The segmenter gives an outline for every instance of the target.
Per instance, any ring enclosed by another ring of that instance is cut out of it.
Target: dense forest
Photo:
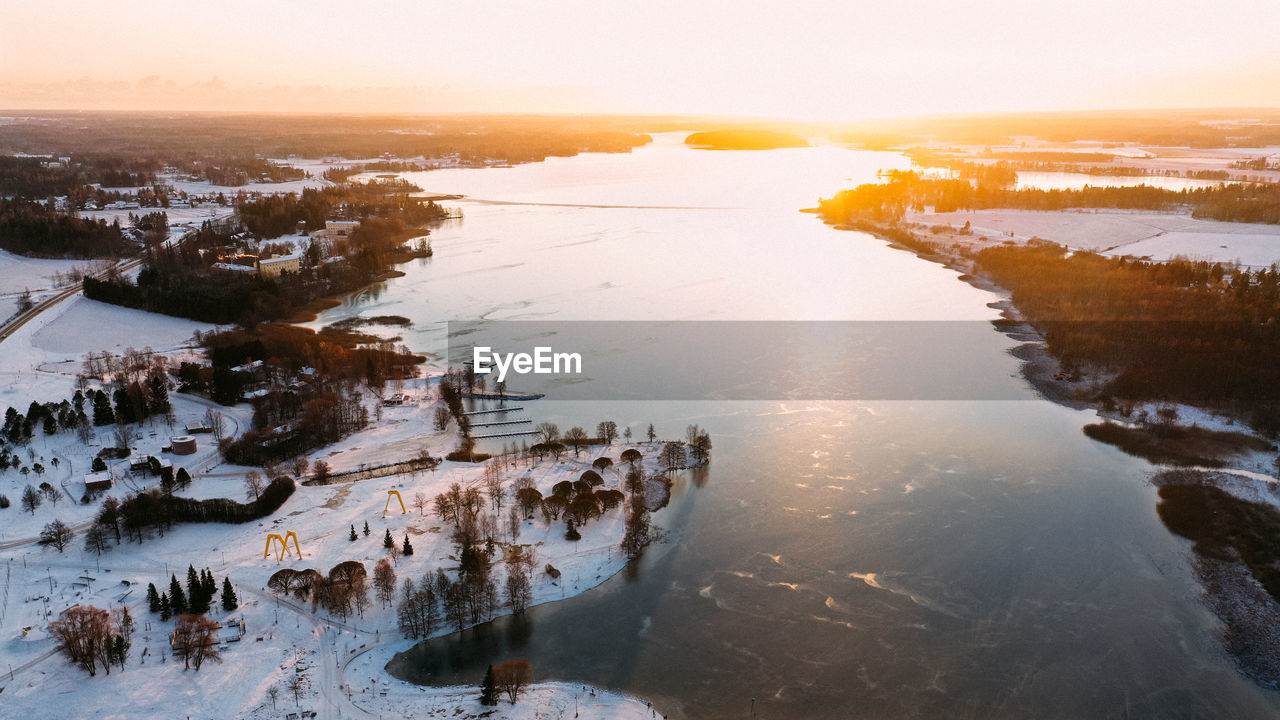
[[[43,199],[51,197],[72,195],[84,186],[94,184],[106,187],[134,187],[152,184],[158,165],[153,161],[135,161],[107,155],[83,156],[71,156],[68,162],[45,158],[17,157],[0,155],[0,194],[31,199]]]
[[[1173,190],[1143,185],[1127,187],[1086,187],[1079,189],[1010,189],[994,183],[974,183],[967,179],[926,179],[913,172],[893,172],[888,183],[865,184],[820,201],[820,210],[825,217],[841,223],[859,216],[882,221],[901,218],[907,210],[922,211],[930,207],[939,212],[993,208],[1013,208],[1035,210],[1060,210],[1072,208],[1100,208],[1166,210],[1189,207],[1195,217],[1233,222],[1280,223],[1280,184],[1223,184],[1207,187]]]
[[[0,248],[26,256],[54,258],[77,258],[122,257],[137,250],[137,244],[125,236],[117,223],[108,224],[103,220],[82,219],[56,211],[51,205],[23,199],[5,199],[0,196]]]
[[[1081,252],[1071,253],[1054,244],[1026,246],[996,246],[977,253],[977,265],[1011,293],[1016,306],[1045,337],[1049,348],[1067,370],[1102,368],[1112,376],[1105,393],[1118,398],[1183,402],[1243,413],[1258,430],[1274,435],[1280,432],[1280,366],[1265,359],[1280,357],[1280,273],[1273,268],[1251,272],[1211,263],[1183,261],[1153,263]]]

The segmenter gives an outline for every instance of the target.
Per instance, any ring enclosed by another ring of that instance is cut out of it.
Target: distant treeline
[[[1280,364],[1270,360],[1280,356],[1280,273],[1271,268],[1252,272],[1212,263],[1177,260],[1159,264],[1080,252],[1069,254],[1062,247],[1047,244],[1028,246],[996,246],[977,253],[976,262],[993,280],[1011,291],[1014,304],[1046,338],[1050,352],[1070,371],[1100,367],[1115,373],[1105,392],[1118,398],[1180,402],[1242,412],[1258,430],[1274,435],[1280,433]]]
[[[922,210],[931,207],[937,212],[998,208],[1011,208],[1035,210],[1062,210],[1072,208],[1101,208],[1161,210],[1190,206],[1195,217],[1235,222],[1280,224],[1280,184],[1224,184],[1208,187],[1173,190],[1144,185],[1127,187],[1088,187],[1077,189],[1007,189],[989,184],[975,184],[963,179],[950,180],[924,179],[913,173],[895,173],[891,182],[882,184],[865,184],[820,201],[820,210],[825,217],[836,222],[847,222],[859,216],[882,221],[899,219],[907,210]]]
[[[832,136],[839,141],[884,146],[926,141],[973,145],[1013,145],[1030,136],[1057,143],[1106,141],[1117,146],[1128,143],[1150,146],[1177,147],[1266,147],[1280,144],[1280,112],[1269,110],[1234,111],[1218,109],[1190,110],[1164,110],[1064,112],[1038,114],[1022,113],[915,118],[864,122],[842,128]]]
[[[532,162],[555,156],[572,156],[582,152],[626,152],[651,140],[635,128],[642,126],[664,129],[672,122],[653,119],[553,116],[446,116],[334,115],[211,115],[52,113],[0,125],[0,153],[104,154],[185,167],[193,160],[248,174],[261,172],[265,166],[247,163],[256,156],[270,158],[339,156],[353,159],[378,157],[386,153],[404,158],[427,157],[455,154],[463,161]]]
[[[685,140],[685,144],[715,149],[756,150],[802,147],[806,147],[810,144],[805,138],[792,133],[774,130],[760,129],[729,129],[691,133]]]
[[[0,196],[0,248],[26,256],[58,258],[122,257],[136,250],[136,244],[124,236],[118,223],[107,224],[104,220],[93,220],[74,217],[56,211],[49,205],[22,199],[5,199]]]

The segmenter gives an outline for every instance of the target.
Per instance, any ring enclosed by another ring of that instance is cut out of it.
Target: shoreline
[[[904,250],[960,273],[957,279],[1002,298],[987,305],[1000,311],[1000,319],[991,321],[995,330],[1023,343],[1009,352],[1021,361],[1021,375],[1044,400],[1073,409],[1094,411],[1102,422],[1128,421],[1116,411],[1108,411],[1097,401],[1086,399],[1082,393],[1101,378],[1087,374],[1074,382],[1062,376],[1060,362],[1050,353],[1044,335],[1030,325],[1014,305],[1010,292],[987,277],[973,260],[959,253],[948,253],[942,245],[917,236],[918,225],[908,223],[906,227],[889,227],[863,220],[854,225],[824,221],[835,229],[864,232],[899,250]],[[1240,672],[1260,687],[1274,689],[1280,686],[1280,649],[1256,639],[1261,627],[1273,633],[1265,618],[1280,618],[1280,602],[1263,588],[1238,556],[1234,559],[1211,558],[1197,552],[1194,542],[1188,549],[1188,561],[1204,595],[1203,604],[1223,625],[1219,638],[1224,651],[1232,658]],[[1203,486],[1217,488],[1238,499],[1265,503],[1280,510],[1280,495],[1274,487],[1280,480],[1237,462],[1224,462],[1221,467],[1199,468],[1145,458],[1154,468],[1148,483],[1159,488],[1161,477],[1172,470],[1195,474]],[[1199,425],[1178,425],[1172,427],[1195,431]],[[1191,407],[1193,411],[1212,416],[1207,409]],[[902,242],[902,233],[919,243]],[[1122,447],[1107,443],[1127,454],[1135,454]],[[1246,426],[1250,437],[1262,439]],[[1274,445],[1267,455],[1275,458]],[[1244,460],[1242,452],[1232,459]],[[1170,534],[1179,534],[1166,524]]]

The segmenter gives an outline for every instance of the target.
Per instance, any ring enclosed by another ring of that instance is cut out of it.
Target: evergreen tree
[[[217,591],[217,585],[216,580],[209,569],[205,568],[202,572],[203,584],[203,589],[206,597],[210,602]]]
[[[349,541],[354,542],[358,540],[358,536],[355,529],[352,523],[350,530]]]
[[[189,566],[187,577],[187,604],[190,612],[194,614],[203,614],[209,610],[208,606],[204,593],[202,579],[198,576],[196,571],[193,566]]]
[[[192,479],[188,471],[184,467],[180,467],[177,472],[175,480],[176,487],[181,488],[189,487]]]
[[[157,613],[161,610],[160,598],[154,583],[149,583],[147,591],[147,596],[149,611],[153,613]]]
[[[366,520],[363,527],[363,533],[365,537],[369,536],[371,532],[368,524]]]
[[[93,397],[93,424],[96,426],[104,426],[113,424],[115,421],[115,416],[108,397],[104,391],[98,390]]]
[[[403,556],[409,556],[413,555],[413,548],[411,544],[407,532],[404,538],[402,549]]]
[[[238,609],[238,599],[228,577],[224,577],[224,581],[221,594],[221,603],[223,610],[229,612]]]
[[[175,575],[171,575],[171,579],[169,597],[171,609],[173,613],[179,615],[187,613],[188,609],[187,597]]]
[[[394,547],[394,541],[392,537],[388,528],[386,531],[384,538],[384,547],[388,549]]]
[[[172,605],[167,593],[160,596],[160,615],[162,621],[168,621],[172,614]]]
[[[150,391],[149,406],[149,412],[154,415],[162,415],[171,409],[168,393],[167,381],[161,373],[155,373],[150,379],[148,385]]]
[[[482,681],[480,701],[483,706],[496,706],[498,702],[497,694],[493,670],[493,666],[489,665]]]

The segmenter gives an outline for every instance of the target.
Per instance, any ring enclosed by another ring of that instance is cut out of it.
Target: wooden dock
[[[467,416],[509,412],[520,411],[526,409],[522,406],[513,406],[513,407],[478,410],[462,413]]]
[[[498,421],[482,423],[476,423],[471,425],[472,428],[498,426],[525,424],[530,424],[534,421],[530,419],[518,420]]]
[[[538,434],[538,430],[530,429],[528,430],[500,433],[484,435],[472,436],[472,438],[477,440],[482,439],[486,439],[506,437],[525,436]]]

